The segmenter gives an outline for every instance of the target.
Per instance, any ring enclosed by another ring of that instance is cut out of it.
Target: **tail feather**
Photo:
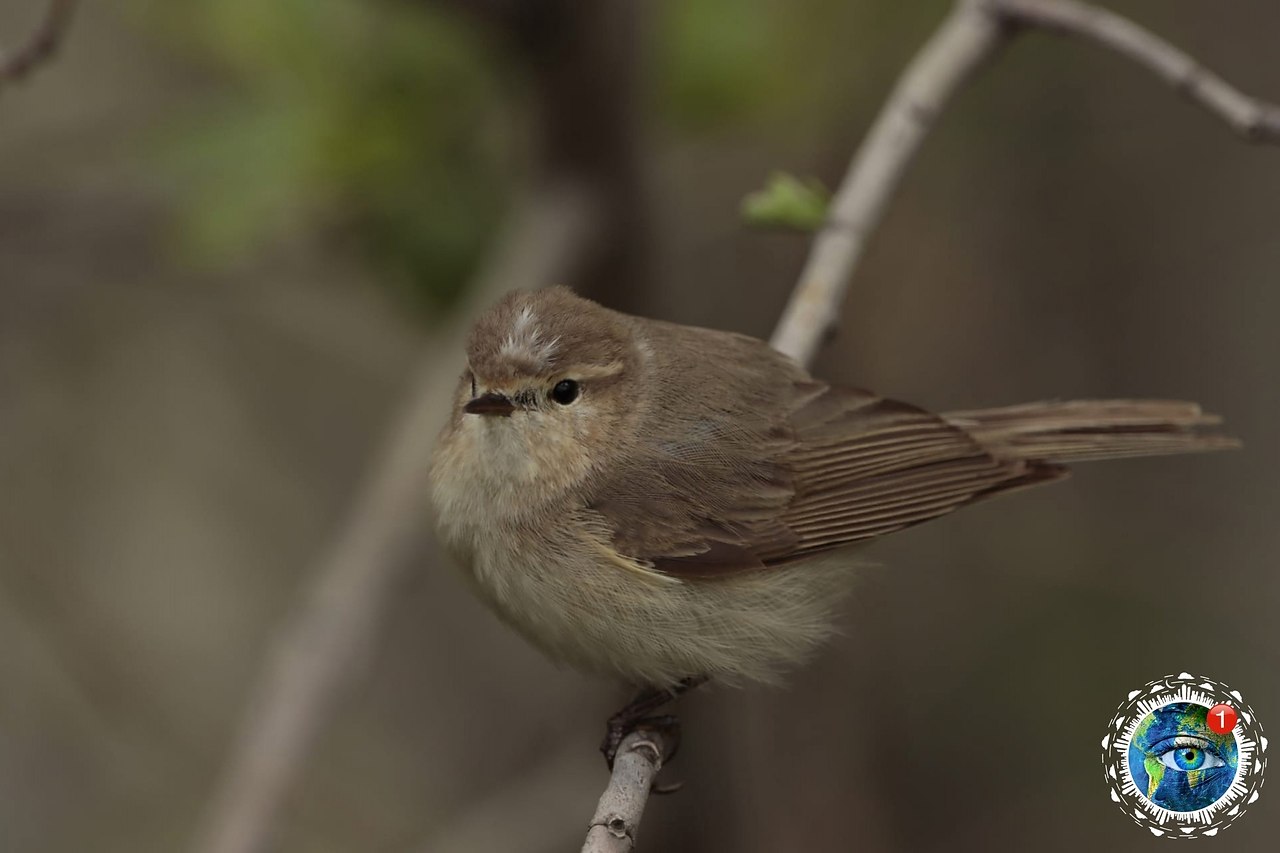
[[[979,443],[1000,457],[1052,463],[1067,463],[1137,456],[1164,455],[1234,449],[1241,445],[1237,439],[1198,430],[1221,423],[1219,416],[1203,413],[1197,404],[1179,401],[1121,400],[1084,400],[1063,402],[1040,402],[1000,408],[947,413],[944,419],[972,435]]]

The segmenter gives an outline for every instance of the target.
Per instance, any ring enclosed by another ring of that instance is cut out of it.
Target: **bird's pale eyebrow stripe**
[[[625,365],[620,361],[614,361],[599,365],[585,365],[570,371],[572,378],[580,380],[601,379],[617,375],[623,371]]]

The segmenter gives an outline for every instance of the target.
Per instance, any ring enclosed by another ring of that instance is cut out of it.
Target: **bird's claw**
[[[681,726],[678,718],[673,715],[650,716],[638,719],[630,718],[623,714],[619,714],[608,720],[606,736],[600,747],[610,771],[612,771],[617,754],[623,740],[634,732],[653,732],[662,734],[667,748],[661,758],[663,763],[669,762],[677,754],[681,740]],[[669,794],[679,790],[683,783],[671,783],[662,785],[655,784],[651,789],[654,794]]]
[[[606,734],[600,748],[611,773],[619,749],[624,739],[631,733],[649,731],[661,734],[663,743],[659,750],[666,753],[658,757],[664,763],[669,762],[678,751],[681,740],[681,730],[678,718],[673,715],[654,715],[655,711],[676,699],[684,693],[706,682],[707,676],[696,676],[683,679],[670,687],[662,688],[649,688],[640,692],[631,702],[608,720]],[[661,785],[654,784],[651,791],[656,794],[670,794],[680,789],[683,783],[669,783]]]

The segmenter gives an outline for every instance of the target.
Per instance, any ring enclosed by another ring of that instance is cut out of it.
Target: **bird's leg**
[[[629,703],[608,719],[606,737],[600,748],[611,771],[618,748],[626,735],[638,729],[648,728],[661,729],[670,734],[677,748],[679,743],[679,720],[673,715],[652,716],[655,711],[708,680],[707,676],[697,676],[684,679],[669,688],[647,688],[638,693]],[[674,746],[668,760],[676,752]]]

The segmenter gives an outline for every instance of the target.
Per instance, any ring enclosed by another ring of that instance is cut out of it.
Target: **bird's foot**
[[[653,746],[663,765],[674,758],[679,749],[682,734],[680,720],[674,715],[667,714],[634,719],[625,719],[618,715],[610,719],[606,736],[600,748],[611,772],[621,744],[630,735],[634,733],[655,735]],[[673,794],[683,786],[682,782],[662,784],[654,783],[651,789],[652,794]]]
[[[633,732],[651,732],[660,735],[664,748],[659,748],[663,763],[669,762],[675,755],[680,745],[681,731],[679,720],[673,715],[654,715],[657,711],[683,694],[707,681],[707,677],[690,677],[668,688],[650,688],[641,692],[608,720],[606,734],[600,749],[611,772],[619,749],[624,739]],[[662,794],[673,793],[681,787],[680,783],[664,785],[655,785],[652,792]]]
[[[621,712],[608,720],[606,736],[599,747],[611,772],[619,749],[625,737],[635,732],[654,732],[663,735],[667,740],[669,747],[663,757],[663,761],[670,761],[678,750],[681,737],[681,726],[678,718],[674,715],[661,715],[636,718],[626,716]]]

